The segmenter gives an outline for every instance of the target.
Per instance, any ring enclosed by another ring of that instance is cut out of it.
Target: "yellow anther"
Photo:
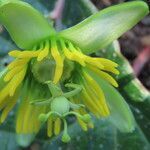
[[[111,83],[114,87],[118,87],[118,84],[114,78],[107,73],[103,72],[104,71],[98,70],[98,69],[91,66],[89,66],[90,69],[98,75],[102,77],[104,79]]]
[[[58,83],[61,77],[63,72],[64,61],[63,63],[64,60],[60,54],[57,47],[56,42],[55,40],[52,40],[52,42],[51,46],[52,44],[51,53],[56,63],[56,65],[54,77],[53,81],[56,85],[57,81]]]
[[[14,50],[8,53],[10,56],[17,57],[19,56],[21,52],[18,50]]]
[[[1,122],[5,122],[4,121],[6,118],[8,114],[14,106],[16,104],[18,96],[18,94],[15,95],[15,96],[11,98],[8,104],[4,109],[0,118]]]
[[[99,107],[99,114],[102,116],[106,116],[105,112],[103,108],[103,103],[101,103],[101,100],[98,95],[99,93],[93,89],[93,87],[86,85],[85,86],[86,91],[90,96],[90,97],[95,104]]]
[[[72,52],[72,60],[73,60],[79,63],[80,65],[85,66],[86,66],[85,59],[84,60],[84,55],[81,53],[77,51],[73,51],[75,52]]]
[[[16,67],[15,67],[11,70],[5,75],[4,80],[6,82],[12,79],[23,67],[22,66],[18,66]]]
[[[47,133],[48,137],[51,137],[53,134],[53,121],[51,117],[50,117],[47,122]]]
[[[77,118],[78,122],[81,127],[84,131],[87,131],[87,124],[84,122],[78,117]]]
[[[114,74],[118,75],[119,73],[119,72],[115,67],[119,66],[118,65],[118,64],[110,60],[103,58],[97,58],[99,62],[101,62],[104,66],[103,70],[114,73]]]
[[[7,67],[9,69],[11,69],[18,66],[22,66],[26,64],[29,60],[28,58],[23,58],[25,59],[17,59],[10,63]]]
[[[15,50],[10,52],[9,51],[9,55],[14,57],[21,58],[30,58],[37,57],[41,51],[42,50],[32,51],[21,51]]]
[[[99,101],[100,100],[105,113],[104,115],[107,116],[105,115],[109,115],[110,112],[109,111],[108,107],[106,103],[104,94],[102,90],[98,84],[97,84],[95,80],[93,80],[93,78],[91,76],[84,72],[83,74],[85,79],[88,84],[92,86],[98,95],[97,96],[99,97]]]
[[[108,59],[102,58],[97,58],[96,57],[97,61],[99,61],[105,66],[117,67],[118,65],[118,64]]]
[[[0,101],[0,110],[2,110],[10,100],[10,97],[6,97],[4,100]]]
[[[95,66],[100,69],[103,69],[104,68],[103,64],[99,61],[98,62],[96,58],[88,57],[90,56],[85,56],[85,61],[91,65]]]
[[[0,103],[4,102],[2,101],[6,99],[5,98],[9,95],[9,91],[11,87],[11,84],[9,82],[0,92]]]
[[[16,89],[21,83],[24,78],[25,74],[26,74],[27,66],[23,68],[19,73],[15,75],[13,79],[9,82],[11,83],[7,83],[10,84],[9,95],[12,96],[13,96],[14,93]]]
[[[86,91],[83,91],[81,95],[83,99],[82,99],[86,107],[97,117],[101,116],[99,114],[99,108],[92,100]]]
[[[61,127],[61,122],[60,118],[57,118],[54,122],[54,134],[57,135],[60,133]]]

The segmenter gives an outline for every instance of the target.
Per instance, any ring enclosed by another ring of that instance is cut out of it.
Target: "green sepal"
[[[125,32],[130,29],[140,21],[149,11],[148,7],[146,3],[141,1],[135,1],[133,2],[129,2],[110,7],[103,10],[91,16],[80,23],[74,26],[59,33],[59,35],[71,41],[75,44],[81,48],[84,53],[91,53],[103,48],[119,37]]]
[[[17,45],[19,47],[23,49],[30,49],[36,44],[42,40],[46,39],[46,38],[55,33],[55,31],[54,29],[42,15],[35,9],[30,5],[27,3],[17,0],[1,0],[0,3],[0,23],[5,26],[5,27],[11,36],[14,41]]]
[[[128,105],[124,99],[114,87],[109,84],[109,83],[93,73],[91,73],[93,78],[95,79],[102,89],[105,95],[107,104],[108,104],[110,110],[110,114],[109,119],[121,132],[132,132],[134,130],[135,126],[135,121],[132,113]]]
[[[34,141],[36,134],[16,134],[16,140],[19,146],[23,147],[27,147]]]

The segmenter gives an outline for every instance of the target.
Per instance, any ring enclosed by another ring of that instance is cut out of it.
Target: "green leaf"
[[[81,48],[84,53],[91,53],[99,49],[101,49],[105,47],[113,41],[119,37],[125,32],[131,28],[136,24],[149,12],[147,4],[143,2],[139,1],[133,1],[135,2],[130,2],[121,4],[107,8],[91,16],[75,26],[74,26],[59,33],[59,35],[71,41]]]
[[[102,89],[106,97],[106,100],[110,109],[110,116],[109,118],[112,123],[122,132],[132,132],[134,130],[135,122],[133,115],[128,105],[124,99],[115,88],[112,87],[109,83],[98,76],[92,73],[91,73],[93,78],[95,79]]]
[[[2,25],[4,25],[7,30],[11,36],[12,38],[19,47],[25,49],[29,49],[37,43],[55,33],[54,29],[53,29],[44,17],[35,9],[30,5],[24,2],[22,2],[18,0],[2,0],[4,1],[0,1],[0,21]]]
[[[54,138],[50,141],[47,141],[43,142],[43,144],[41,148],[42,150],[55,149],[60,149],[64,150],[68,149],[75,150],[83,150],[87,149],[94,150],[110,150],[108,149],[115,150],[139,150],[143,149],[148,150],[149,148],[149,144],[146,138],[139,127],[137,125],[135,131],[131,133],[121,133],[113,126],[109,123],[107,119],[99,119],[99,120],[92,118],[95,125],[94,129],[90,130],[86,132],[82,131],[76,123],[68,127],[68,132],[71,137],[71,141],[70,142],[66,144],[60,141],[61,137],[61,135],[58,137]]]

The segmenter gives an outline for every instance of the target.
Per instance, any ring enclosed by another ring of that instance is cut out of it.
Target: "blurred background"
[[[70,134],[72,138],[71,142],[67,144],[62,143],[59,137],[54,137],[51,139],[47,139],[45,128],[40,132],[33,141],[30,135],[24,136],[23,135],[19,136],[16,135],[14,130],[15,122],[15,111],[17,107],[10,114],[7,120],[4,124],[0,125],[0,150],[19,150],[23,149],[28,150],[50,150],[48,149],[57,150],[100,150],[149,150],[150,148],[149,144],[150,138],[150,96],[149,92],[150,88],[150,15],[146,17],[131,30],[127,32],[117,40],[119,40],[121,55],[119,51],[112,50],[113,44],[108,47],[105,51],[101,51],[93,55],[106,57],[110,59],[115,60],[121,65],[126,64],[123,68],[125,72],[124,76],[118,77],[118,81],[122,86],[118,89],[130,106],[134,114],[137,124],[135,131],[132,133],[122,133],[117,130],[108,120],[98,120],[93,117],[95,124],[95,128],[86,132],[81,131],[80,127],[75,123],[71,123],[69,129]],[[29,3],[37,9],[55,26],[58,31],[72,26],[76,24],[97,11],[115,4],[126,2],[128,0],[59,0],[23,0]],[[12,59],[6,54],[11,50],[17,47],[10,38],[10,37],[4,28],[0,25],[0,70],[7,66]],[[132,79],[129,78],[128,69],[131,64],[133,71],[132,76],[131,74]],[[117,60],[115,57],[112,56],[117,56]],[[130,64],[129,66],[128,61]]]

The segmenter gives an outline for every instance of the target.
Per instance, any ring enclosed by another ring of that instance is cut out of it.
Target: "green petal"
[[[5,26],[12,38],[14,40],[18,47],[25,49],[30,49],[35,44],[46,38],[55,33],[55,31],[50,25],[48,22],[38,11],[28,4],[24,2],[17,0],[1,0],[0,3],[0,20],[1,24]]]
[[[101,87],[106,97],[106,100],[109,106],[110,110],[110,116],[109,118],[112,123],[122,132],[132,132],[134,129],[135,123],[133,115],[128,105],[125,101],[124,99],[115,88],[112,87],[109,83],[98,76],[92,73],[92,76],[97,82]]]
[[[125,32],[131,28],[141,20],[149,11],[147,4],[143,2],[139,1],[133,1],[135,2],[130,2],[121,4],[107,8],[91,16],[75,26],[65,30],[59,33],[60,35],[61,36],[73,42],[78,46],[81,48],[84,53],[91,53],[95,51],[103,48],[119,37]]]

